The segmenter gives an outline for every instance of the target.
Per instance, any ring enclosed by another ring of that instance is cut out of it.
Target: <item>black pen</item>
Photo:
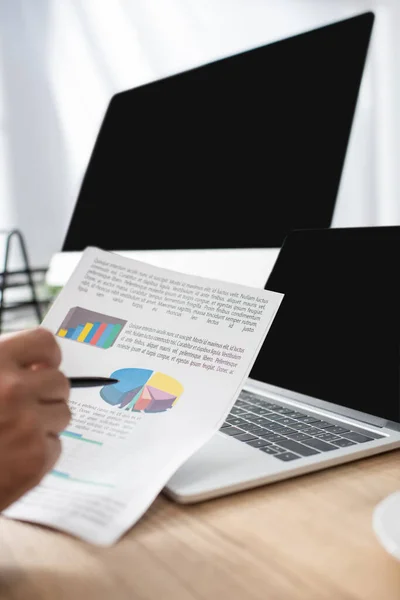
[[[69,377],[69,381],[71,388],[82,387],[91,387],[109,385],[117,383],[120,380],[106,377]]]

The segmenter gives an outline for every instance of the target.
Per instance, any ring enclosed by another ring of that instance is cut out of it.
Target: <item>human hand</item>
[[[46,329],[39,327],[28,331],[0,337],[0,510],[4,509],[37,484],[52,467],[60,455],[61,445],[58,434],[68,425],[71,415],[67,402],[69,395],[69,381],[58,368],[61,361],[61,352],[54,335]]]

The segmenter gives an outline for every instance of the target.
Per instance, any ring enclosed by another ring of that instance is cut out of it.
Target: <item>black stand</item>
[[[38,324],[40,324],[43,318],[41,304],[37,296],[35,286],[34,275],[38,273],[44,275],[47,269],[42,268],[32,269],[30,268],[26,246],[22,233],[16,229],[8,231],[4,230],[0,230],[0,235],[5,236],[5,250],[3,270],[0,273],[0,333],[2,333],[3,317],[5,310],[12,310],[31,305],[35,313]],[[30,289],[31,298],[20,302],[5,303],[5,290],[9,288],[26,287],[27,285]],[[19,244],[23,262],[23,268],[14,270],[9,270],[9,266],[11,243],[14,238]]]

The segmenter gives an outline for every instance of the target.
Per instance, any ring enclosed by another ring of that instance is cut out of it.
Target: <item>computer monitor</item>
[[[254,248],[280,247],[286,234],[293,229],[330,227],[332,219],[374,19],[372,11],[256,48],[114,95],[109,104],[88,165],[63,245],[62,251],[80,251],[90,244],[114,251],[125,250]]]

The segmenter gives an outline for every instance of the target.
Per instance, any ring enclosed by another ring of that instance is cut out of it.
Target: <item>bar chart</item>
[[[82,434],[73,432],[67,430],[63,430],[59,435],[62,437],[72,438],[72,439],[80,441],[97,445],[101,446],[104,443],[97,440],[90,439],[82,436]]]
[[[77,306],[70,309],[60,326],[56,335],[59,337],[105,349],[110,348],[115,342],[121,332],[127,321],[107,315],[101,313],[95,312]]]
[[[91,485],[96,485],[110,488],[115,487],[115,485],[101,482],[94,481],[86,479],[73,477],[68,473],[52,469],[49,474],[62,479],[74,482],[83,483]]]

